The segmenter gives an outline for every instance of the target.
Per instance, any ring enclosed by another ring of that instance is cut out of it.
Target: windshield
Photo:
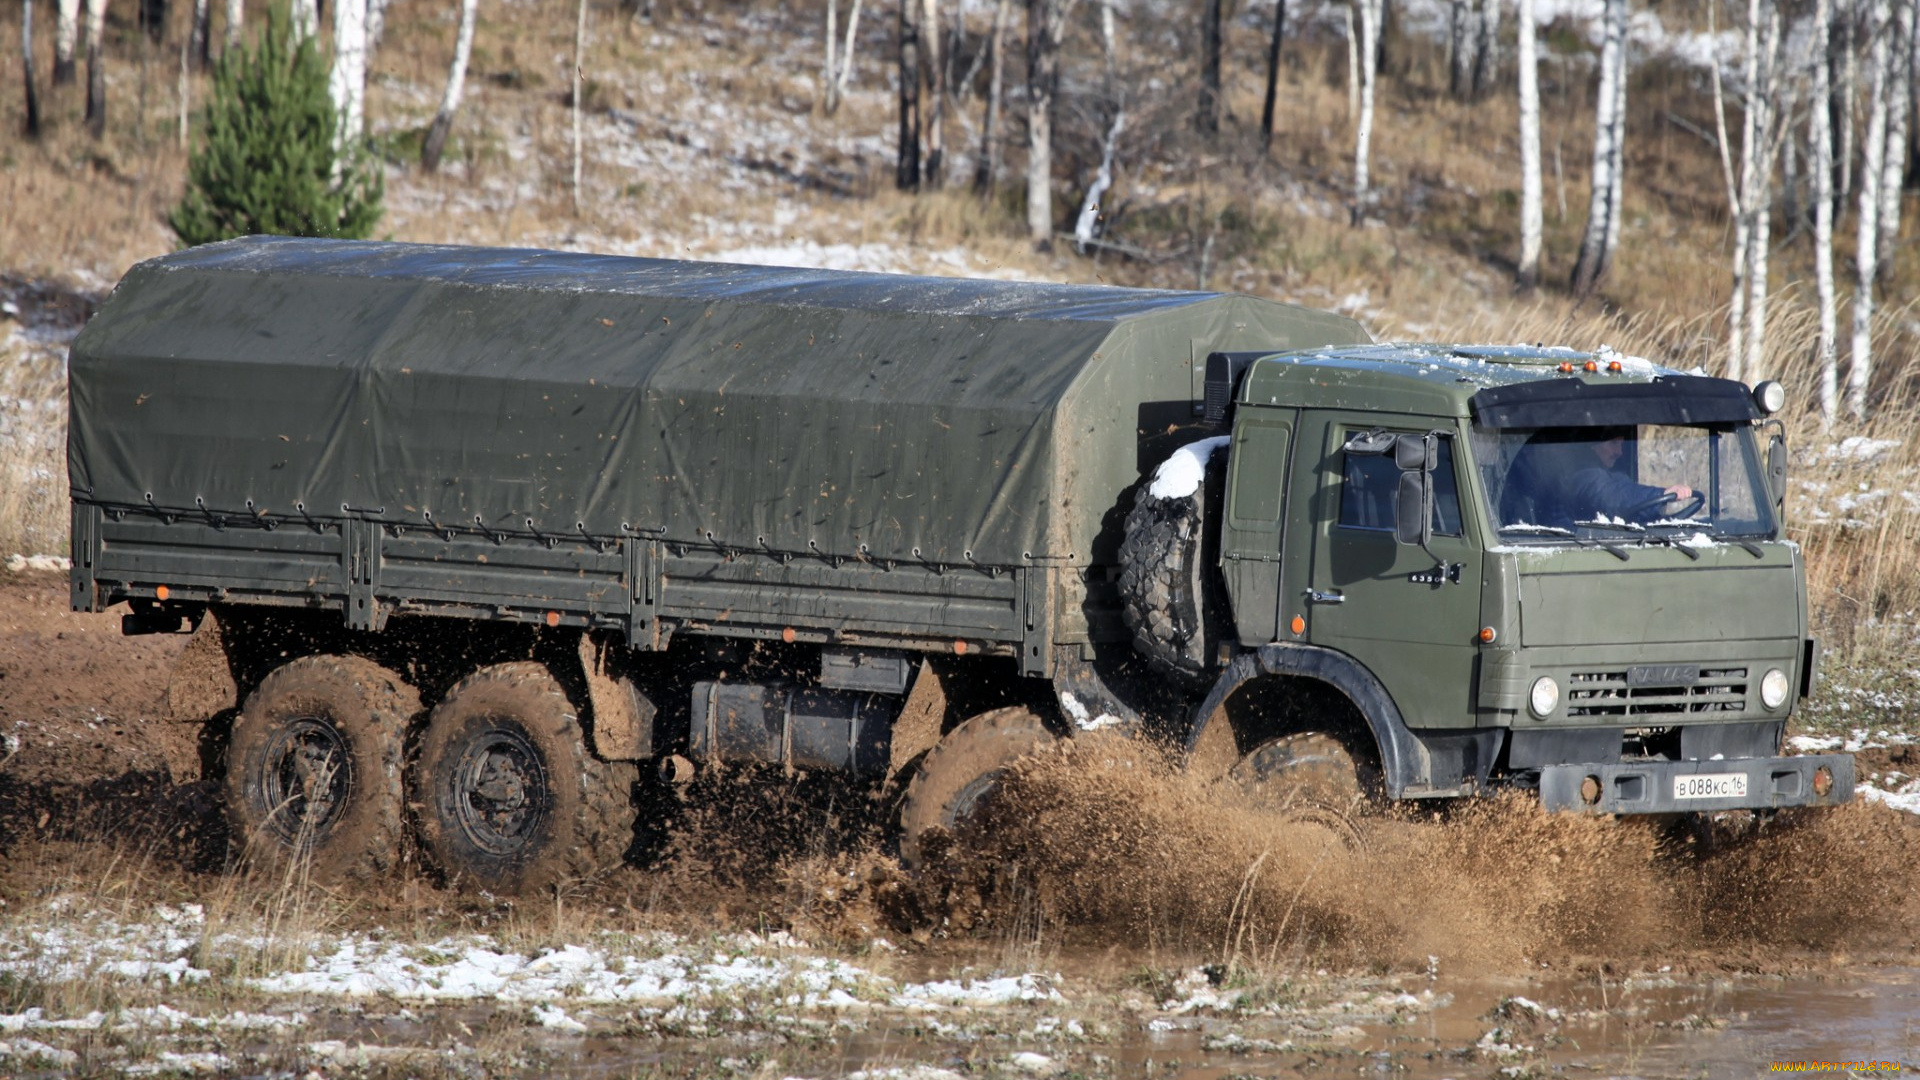
[[[1749,426],[1624,425],[1611,427],[1474,429],[1473,448],[1495,522],[1504,541],[1570,536],[1620,536],[1641,533],[1703,532],[1714,536],[1772,538],[1776,528]]]

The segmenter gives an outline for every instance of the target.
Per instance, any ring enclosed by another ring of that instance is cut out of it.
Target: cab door
[[[1474,683],[1481,602],[1481,560],[1475,515],[1463,514],[1462,480],[1467,474],[1465,449],[1455,425],[1423,418],[1333,413],[1302,419],[1299,456],[1304,459],[1296,482],[1313,485],[1312,516],[1304,525],[1313,547],[1307,586],[1288,598],[1304,618],[1304,633],[1295,637],[1352,655],[1381,680],[1410,727],[1457,727],[1474,725]],[[1439,430],[1431,554],[1416,544],[1400,544],[1395,540],[1393,495],[1400,476],[1392,454],[1349,454],[1345,445],[1352,436],[1383,428],[1390,433],[1422,434]]]

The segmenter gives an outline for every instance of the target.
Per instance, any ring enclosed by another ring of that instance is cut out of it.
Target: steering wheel
[[[1626,516],[1635,517],[1645,514],[1653,514],[1678,498],[1669,494],[1663,490],[1657,495],[1644,500],[1629,509]],[[1706,499],[1705,492],[1695,491],[1684,500],[1679,508],[1666,516],[1673,518],[1688,518],[1699,512],[1704,506]]]

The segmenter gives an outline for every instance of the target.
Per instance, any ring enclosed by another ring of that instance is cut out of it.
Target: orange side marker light
[[[156,599],[163,601],[168,600],[170,593],[169,587],[163,585],[158,585],[155,590]]]
[[[1300,615],[1296,615],[1292,619],[1290,623],[1291,632],[1296,635],[1303,634],[1306,627],[1306,623],[1304,617]]]
[[[548,627],[557,627],[560,623],[560,612],[551,610],[546,613],[545,622]]]

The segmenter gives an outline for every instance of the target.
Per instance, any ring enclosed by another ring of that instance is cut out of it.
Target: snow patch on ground
[[[40,554],[36,555],[10,554],[6,557],[5,566],[9,572],[16,573],[27,571],[49,571],[66,572],[71,570],[71,562],[69,558],[62,556]]]
[[[1158,499],[1190,498],[1203,482],[1206,467],[1215,452],[1229,444],[1230,436],[1219,436],[1197,441],[1180,448],[1157,468],[1148,493]]]
[[[1054,977],[1033,973],[988,978],[905,983],[837,959],[815,955],[791,935],[725,935],[701,942],[666,934],[636,936],[601,933],[580,942],[523,953],[481,934],[422,942],[385,941],[368,934],[345,934],[310,943],[307,961],[280,973],[239,980],[248,990],[313,998],[380,999],[433,1002],[494,1002],[527,1005],[535,1022],[559,1031],[587,1030],[568,1010],[582,1004],[615,1003],[659,1015],[750,998],[793,1009],[826,1011],[979,1009],[1063,1001]],[[214,979],[196,960],[262,953],[272,944],[256,933],[208,931],[198,906],[156,907],[145,921],[124,921],[69,905],[57,906],[57,925],[13,925],[0,930],[0,972],[47,981],[75,981],[103,977],[178,983]],[[164,1006],[118,1014],[114,1028],[268,1028],[305,1023],[304,1015],[240,1014],[208,1019]],[[99,1028],[110,1018],[97,1013],[62,1019],[31,1009],[0,1017],[0,1036],[30,1031]]]

